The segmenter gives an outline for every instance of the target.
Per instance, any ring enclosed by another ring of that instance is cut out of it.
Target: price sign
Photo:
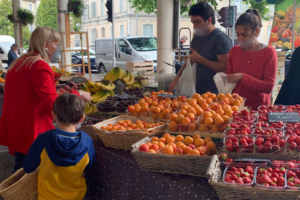
[[[280,121],[285,122],[300,122],[300,118],[299,113],[294,113],[296,112],[290,113],[286,113],[282,112],[284,113],[268,113],[269,122],[276,122]]]
[[[114,93],[116,94],[120,94],[124,91],[127,86],[122,80],[118,79],[112,83],[116,84],[115,85]]]
[[[162,93],[158,95],[158,97],[169,98],[173,99],[178,97],[176,95],[166,94]]]

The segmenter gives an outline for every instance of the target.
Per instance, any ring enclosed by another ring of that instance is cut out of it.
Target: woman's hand
[[[243,77],[243,73],[237,73],[233,74],[227,74],[227,79],[229,83],[238,83],[242,81]]]

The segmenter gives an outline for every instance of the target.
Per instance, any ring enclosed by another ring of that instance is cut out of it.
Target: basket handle
[[[132,145],[131,146],[131,150],[133,150],[138,149],[140,145],[149,141],[150,141],[150,139],[148,136],[146,137]]]

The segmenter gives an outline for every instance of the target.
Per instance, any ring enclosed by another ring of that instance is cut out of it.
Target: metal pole
[[[292,44],[291,55],[293,54],[294,48],[295,34],[295,25],[296,21],[295,23],[296,15],[296,0],[294,0],[293,11],[293,15],[292,30]]]
[[[20,53],[23,52],[23,44],[21,44],[21,37],[22,37],[21,35],[22,33],[20,29],[22,25],[20,25],[19,20],[17,17],[17,12],[20,8],[20,1],[18,0],[14,0],[12,1],[13,15],[14,20],[15,18],[14,27],[14,32],[15,42],[20,48]]]
[[[112,0],[112,37],[113,51],[113,67],[116,67],[115,52],[115,41],[114,26],[114,0]]]
[[[233,18],[232,33],[232,46],[234,46],[234,42],[235,28],[235,6],[231,7],[232,10],[233,8],[234,13],[233,11],[234,15],[233,13]]]

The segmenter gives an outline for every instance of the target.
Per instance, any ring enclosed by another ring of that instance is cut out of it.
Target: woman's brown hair
[[[261,28],[262,26],[262,19],[260,13],[255,9],[248,9],[246,12],[241,15],[240,16],[236,22],[235,27],[239,26],[243,26],[247,32],[248,31],[251,30],[252,34],[257,28]]]

